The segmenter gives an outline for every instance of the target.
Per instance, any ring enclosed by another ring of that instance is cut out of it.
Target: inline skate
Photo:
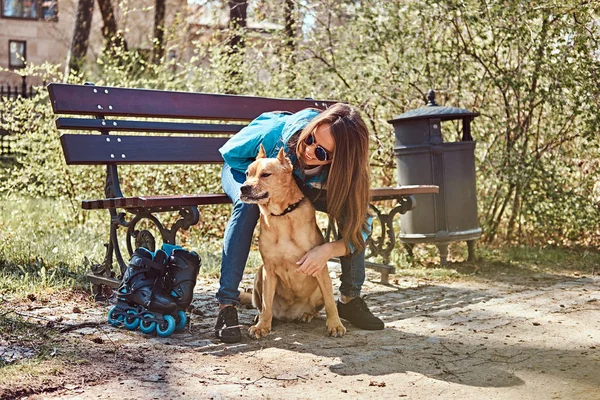
[[[167,244],[163,244],[162,249],[169,256],[166,263],[167,267],[164,279],[164,284],[166,291],[172,298],[177,306],[177,316],[176,331],[182,331],[187,324],[188,319],[185,312],[191,303],[193,298],[193,290],[195,286],[201,263],[200,258],[196,252],[192,251],[188,251],[179,246]]]
[[[108,313],[108,322],[115,326],[123,326],[127,329],[132,330],[139,328],[143,333],[150,334],[155,331],[160,337],[168,337],[174,332],[176,327],[177,303],[165,291],[165,286],[164,278],[167,267],[166,262],[169,257],[164,251],[158,250],[155,254],[144,248],[137,248],[134,253],[124,274],[121,286],[116,290],[117,303]]]

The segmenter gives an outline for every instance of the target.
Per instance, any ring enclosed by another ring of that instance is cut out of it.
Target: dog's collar
[[[299,201],[290,205],[280,214],[275,214],[271,213],[272,216],[282,216],[295,210],[301,203],[304,199],[306,197],[302,197]]]

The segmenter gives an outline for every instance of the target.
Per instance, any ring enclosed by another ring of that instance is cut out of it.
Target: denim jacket
[[[325,178],[321,175],[306,180],[294,154],[288,150],[288,142],[292,135],[301,130],[314,118],[318,115],[319,111],[312,109],[306,109],[293,114],[282,112],[273,112],[263,113],[230,139],[219,150],[225,161],[232,169],[245,173],[249,165],[255,160],[258,153],[260,144],[264,146],[267,157],[276,157],[282,145],[286,154],[291,160],[294,166],[294,174],[310,187],[320,188]]]
[[[232,169],[245,173],[249,165],[255,160],[261,143],[264,147],[267,157],[276,157],[282,146],[286,154],[291,160],[294,166],[294,175],[304,184],[313,189],[321,189],[324,183],[325,177],[321,174],[312,177],[306,178],[294,154],[288,150],[288,140],[296,133],[301,130],[321,112],[311,109],[305,109],[293,114],[286,112],[271,112],[263,113],[225,143],[219,150],[224,160]],[[363,239],[366,240],[372,230],[372,216],[366,218],[369,231],[362,231]],[[350,250],[355,251],[350,244]]]

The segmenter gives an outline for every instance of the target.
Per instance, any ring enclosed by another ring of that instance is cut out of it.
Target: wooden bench
[[[82,201],[83,209],[107,209],[110,215],[110,234],[103,263],[93,265],[88,277],[98,298],[104,293],[104,287],[118,287],[120,277],[126,268],[126,263],[119,245],[118,235],[124,229],[128,258],[137,247],[142,246],[154,251],[155,239],[149,231],[137,231],[136,226],[143,219],[150,220],[160,233],[163,243],[175,244],[177,233],[198,223],[200,218],[199,205],[231,203],[224,193],[209,193],[178,195],[152,195],[126,196],[121,192],[118,165],[147,164],[217,164],[223,161],[218,149],[233,135],[244,127],[244,123],[252,120],[264,112],[277,110],[295,112],[308,107],[323,109],[336,102],[304,99],[285,99],[108,87],[51,83],[48,89],[54,113],[71,116],[56,118],[56,125],[59,130],[78,131],[78,133],[63,133],[60,138],[67,165],[106,165],[105,198]],[[381,272],[382,282],[387,282],[389,274],[394,272],[394,267],[389,265],[390,254],[396,244],[392,220],[397,213],[405,213],[415,207],[415,194],[438,193],[438,186],[408,186],[395,188],[380,188],[371,190],[372,201],[397,200],[397,205],[389,212],[381,212],[375,205],[371,206],[379,221],[379,236],[374,232],[368,240],[369,258],[379,255],[383,257],[384,264],[368,262],[367,266]],[[154,214],[177,211],[181,217],[170,227],[164,226]],[[120,269],[118,276],[113,270],[113,255]],[[331,223],[326,236],[336,233]]]

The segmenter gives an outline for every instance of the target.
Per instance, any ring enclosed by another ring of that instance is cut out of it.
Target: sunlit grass
[[[397,275],[419,278],[448,280],[461,279],[481,279],[502,280],[507,279],[516,280],[527,277],[533,280],[548,279],[553,279],[566,276],[574,277],[596,276],[600,271],[600,252],[590,249],[575,249],[550,247],[500,246],[485,246],[479,243],[476,252],[476,260],[467,262],[468,255],[467,246],[465,242],[454,242],[449,247],[448,264],[443,267],[439,265],[439,257],[436,246],[429,244],[419,244],[414,249],[414,256],[411,267],[406,268],[404,263],[397,265]]]
[[[0,199],[0,297],[24,297],[30,293],[51,293],[71,288],[90,288],[84,277],[92,264],[103,261],[108,236],[109,220],[107,211],[85,211],[80,209],[78,204],[65,200],[21,198]],[[587,249],[535,248],[518,246],[510,247],[487,247],[478,245],[476,262],[467,262],[467,247],[465,242],[451,243],[448,266],[440,266],[437,248],[430,244],[415,245],[413,258],[409,257],[400,242],[391,254],[390,263],[396,267],[396,277],[441,280],[481,277],[493,278],[502,275],[521,275],[542,274],[551,275],[570,274],[591,275],[600,270],[600,253]],[[219,276],[221,256],[221,236],[203,234],[202,227],[196,226],[183,233],[182,240],[185,248],[199,253],[202,260],[201,276],[215,278]],[[260,255],[255,245],[247,263],[247,271],[254,271],[261,263]],[[122,250],[127,261],[126,246],[122,243]],[[204,223],[211,223],[208,218]]]
[[[479,248],[478,253],[478,260],[477,264],[480,274],[485,272],[516,276],[523,275],[530,275],[539,277],[566,276],[588,276],[597,275],[600,270],[600,252],[589,249],[571,249],[548,247],[543,248],[537,247],[513,246],[498,248]]]
[[[93,263],[101,263],[106,253],[104,243],[108,242],[109,226],[109,216],[107,210],[87,211],[79,209],[79,204],[74,204],[67,200],[19,198],[0,199],[0,296],[7,295],[23,297],[35,290],[48,292],[75,287],[85,288],[89,286],[84,277]],[[202,261],[201,276],[218,277],[220,268],[221,252],[220,238],[203,235],[199,227],[193,227],[184,233],[184,248],[198,252]],[[252,250],[248,262],[249,270],[255,269],[261,263],[259,251]],[[121,249],[126,263],[128,258],[124,238],[124,229],[121,229]],[[118,272],[116,262],[112,267]],[[141,223],[140,228],[146,227]]]
[[[77,212],[73,210],[73,205],[67,202],[18,198],[0,200],[0,261],[2,268],[0,275],[0,293],[10,292],[16,294],[28,291],[35,287],[37,289],[80,286],[84,284],[82,276],[89,264],[89,258],[100,254],[101,241],[100,243],[94,224],[81,224]]]

